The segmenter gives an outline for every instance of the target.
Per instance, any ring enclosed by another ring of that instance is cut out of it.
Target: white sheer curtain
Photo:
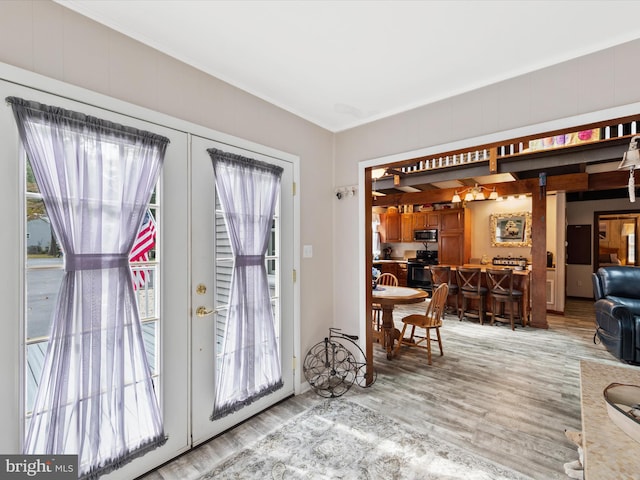
[[[216,396],[211,420],[223,417],[280,388],[283,384],[266,268],[265,259],[283,169],[277,166],[214,149],[208,149],[214,168],[216,185],[229,235],[234,257],[234,266],[222,358],[216,381]]]
[[[25,454],[78,454],[80,478],[95,478],[166,442],[159,407],[145,351],[128,258],[160,170],[169,139],[58,108],[10,97],[6,100],[12,105],[21,139],[28,155],[54,230],[64,252],[65,272],[53,316],[51,334],[31,420],[27,429],[24,448]]]

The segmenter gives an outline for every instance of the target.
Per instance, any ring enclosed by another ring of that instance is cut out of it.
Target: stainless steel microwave
[[[425,230],[414,230],[414,241],[419,242],[438,242],[438,229],[427,229]]]

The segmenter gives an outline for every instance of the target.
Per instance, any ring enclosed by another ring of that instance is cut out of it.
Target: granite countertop
[[[581,402],[583,441],[585,456],[585,480],[618,479],[626,479],[637,478],[640,471],[640,444],[623,432],[610,418],[607,412],[603,391],[610,383],[619,383],[640,385],[640,368],[636,367],[617,365],[581,360],[580,365],[581,395]]]
[[[391,259],[387,260],[373,260],[373,264],[381,264],[400,263],[407,263],[407,260],[405,259]]]

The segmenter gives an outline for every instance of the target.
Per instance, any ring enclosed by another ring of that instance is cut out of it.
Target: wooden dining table
[[[372,292],[372,302],[381,305],[382,312],[382,325],[381,338],[383,346],[387,352],[387,359],[391,360],[394,343],[400,337],[400,331],[394,327],[393,318],[393,311],[396,304],[410,304],[424,302],[428,296],[427,292],[423,290],[405,287],[385,286],[378,286]]]

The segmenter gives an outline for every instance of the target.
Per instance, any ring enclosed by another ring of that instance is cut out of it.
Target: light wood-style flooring
[[[374,346],[377,381],[370,389],[354,387],[343,397],[435,437],[443,439],[539,480],[566,479],[562,464],[577,459],[575,447],[566,439],[563,429],[579,430],[581,426],[580,403],[579,359],[591,359],[613,364],[619,364],[602,346],[593,344],[594,324],[593,301],[568,299],[564,316],[548,315],[549,330],[517,327],[512,332],[509,325],[482,325],[448,315],[441,330],[445,356],[439,357],[436,343],[432,366],[428,366],[424,350],[403,348],[399,357],[389,362],[380,347]],[[278,427],[289,418],[323,400],[310,391],[281,403],[142,478],[146,480],[183,480],[196,478],[210,470],[213,465]],[[395,309],[394,320],[416,310],[415,305]]]

